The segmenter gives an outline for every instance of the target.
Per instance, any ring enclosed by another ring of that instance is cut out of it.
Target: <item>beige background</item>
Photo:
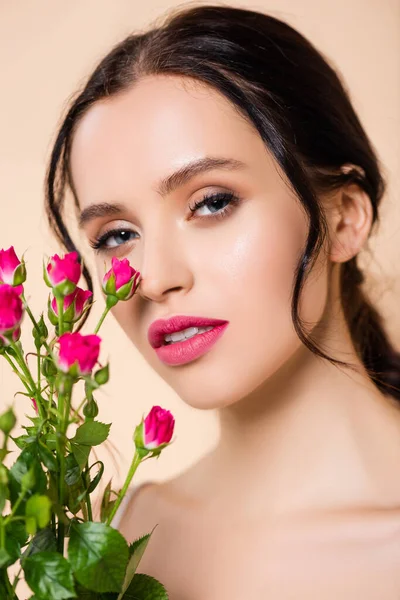
[[[44,171],[56,125],[69,97],[113,44],[136,29],[142,28],[176,4],[169,1],[149,0],[145,3],[133,0],[17,0],[0,0],[0,72],[2,77],[0,123],[0,249],[14,245],[19,256],[26,251],[29,274],[26,290],[36,316],[46,305],[48,290],[41,279],[42,257],[60,251],[48,231],[42,207]],[[308,36],[333,62],[345,78],[356,108],[383,162],[389,185],[382,209],[382,224],[379,234],[370,244],[374,255],[364,254],[376,300],[388,321],[393,340],[400,346],[400,251],[399,238],[400,216],[400,0],[271,0],[256,3],[231,3],[267,12],[286,20]],[[176,441],[158,460],[148,461],[139,468],[135,481],[165,479],[187,467],[217,442],[218,426],[215,413],[199,411],[185,405],[174,392],[151,370],[110,315],[100,331],[103,341],[101,359],[111,361],[111,381],[98,396],[101,420],[112,423],[110,439],[120,452],[115,465],[103,451],[98,454],[107,461],[108,476],[114,475],[115,485],[122,480],[132,454],[132,433],[142,414],[158,403],[172,411],[176,419]],[[4,359],[0,364],[0,408],[7,406],[20,386]],[[96,286],[97,303],[84,332],[91,333],[103,309],[103,299]],[[22,396],[16,396],[19,416],[31,411],[29,401]],[[23,335],[26,351],[33,350],[27,318]]]

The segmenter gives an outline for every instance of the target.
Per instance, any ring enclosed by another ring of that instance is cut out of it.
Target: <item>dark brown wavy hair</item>
[[[352,105],[346,86],[327,58],[300,33],[288,24],[268,14],[224,5],[207,5],[195,6],[191,5],[169,11],[162,21],[143,32],[133,33],[114,46],[99,62],[82,87],[71,99],[56,133],[47,170],[45,186],[45,204],[50,226],[66,251],[78,251],[62,218],[66,188],[71,191],[79,212],[79,203],[73,188],[69,165],[71,143],[76,127],[89,108],[99,100],[118,94],[134,86],[144,75],[173,74],[198,80],[221,92],[257,130],[267,148],[283,170],[306,212],[309,222],[308,238],[294,275],[291,314],[295,329],[302,342],[313,352],[337,365],[353,367],[328,355],[306,334],[298,312],[299,298],[307,275],[313,266],[327,235],[327,225],[318,195],[333,191],[350,182],[354,182],[368,194],[372,205],[374,226],[378,220],[378,209],[386,187],[377,155]],[[343,309],[355,348],[371,378],[382,392],[400,400],[400,354],[395,350],[384,329],[382,318],[361,287],[364,277],[357,264],[357,256],[341,265],[341,293]],[[89,289],[93,291],[92,277],[82,259],[83,275]],[[340,169],[345,164],[354,165],[345,172]],[[78,329],[83,326],[90,313],[86,314]]]

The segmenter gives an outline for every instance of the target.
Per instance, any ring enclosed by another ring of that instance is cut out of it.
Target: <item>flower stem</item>
[[[59,457],[60,468],[59,477],[59,502],[62,507],[65,505],[65,475],[66,471],[65,454],[65,438],[69,422],[69,418],[72,386],[69,377],[62,377],[58,391],[58,411],[60,415],[60,420],[58,423],[58,430],[56,434],[57,453]],[[58,523],[57,549],[63,555],[64,549],[65,528],[63,523],[60,519]]]
[[[59,338],[63,333],[63,316],[64,302],[64,298],[62,297],[58,297],[57,295],[56,299],[58,312],[58,329],[59,329],[58,334]]]
[[[42,398],[40,392],[40,384],[37,388],[29,368],[25,361],[23,354],[20,348],[16,342],[11,342],[10,345],[13,349],[16,354],[16,359],[18,364],[22,370],[28,382],[31,387],[31,391],[27,388],[30,393],[35,397],[37,404],[39,412],[41,418],[44,419],[44,416],[42,402]]]
[[[29,388],[27,379],[26,378],[24,374],[19,371],[17,367],[13,362],[10,356],[5,352],[3,355],[4,357],[9,363],[13,370],[16,374],[21,380],[24,384],[27,390],[32,396],[33,392],[30,388]]]
[[[103,322],[109,311],[111,307],[106,306],[94,331],[94,334],[97,334]]]
[[[116,501],[106,522],[109,526],[116,513],[122,501],[122,500],[126,493],[134,474],[142,459],[137,450],[136,450],[125,481]]]

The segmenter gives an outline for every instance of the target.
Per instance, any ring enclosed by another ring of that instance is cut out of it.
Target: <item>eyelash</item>
[[[189,207],[190,212],[193,213],[204,206],[210,207],[213,203],[219,201],[227,201],[228,205],[216,213],[211,216],[201,216],[200,219],[207,219],[211,218],[220,219],[228,215],[240,201],[240,197],[232,192],[224,191],[206,195],[199,201],[195,203],[193,207]],[[137,233],[122,227],[111,230],[89,242],[91,247],[97,252],[113,252],[117,248],[129,242],[126,241],[119,245],[107,248],[105,245],[109,238],[122,233]]]

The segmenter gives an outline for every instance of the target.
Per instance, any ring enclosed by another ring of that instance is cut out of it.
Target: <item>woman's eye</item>
[[[188,207],[192,214],[197,213],[196,219],[219,219],[228,215],[235,205],[240,202],[240,198],[232,192],[223,191],[204,196],[201,200],[195,203],[193,207]],[[130,236],[137,236],[137,232],[126,229],[120,228],[111,230],[100,236],[94,240],[89,242],[91,247],[98,252],[105,252],[112,251],[116,248],[121,246],[131,241]],[[113,238],[122,240],[122,243],[109,243]],[[197,214],[204,208],[209,212],[205,214]]]
[[[113,249],[122,245],[130,241],[129,236],[132,235],[136,235],[136,232],[120,228],[122,229],[115,229],[108,232],[90,242],[90,246],[97,251],[104,248],[105,251]],[[122,243],[109,243],[113,238],[117,239],[118,238],[122,239]]]
[[[200,209],[204,208],[204,207],[211,211],[211,217],[222,218],[233,208],[233,204],[237,204],[240,200],[240,198],[231,192],[225,192],[220,192],[205,196],[201,201],[195,203],[194,207],[190,208],[191,213],[198,213]],[[209,218],[210,213],[201,215],[200,218]]]

